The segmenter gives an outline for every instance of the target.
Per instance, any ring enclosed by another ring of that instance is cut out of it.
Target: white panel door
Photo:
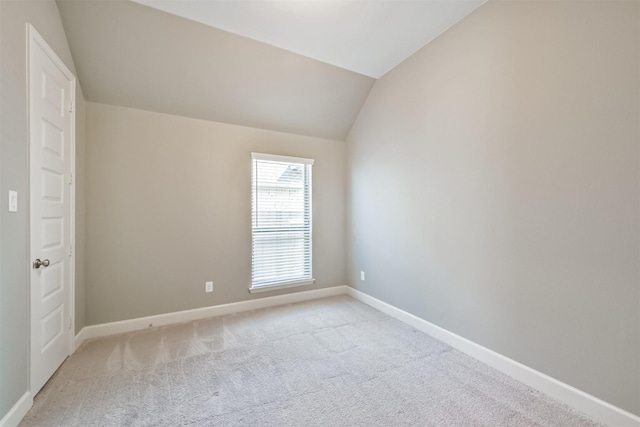
[[[70,353],[73,334],[71,322],[71,264],[71,208],[72,126],[73,122],[72,103],[75,81],[73,76],[34,29],[29,27],[29,87],[30,141],[30,198],[31,306],[31,394],[35,395],[62,363]]]

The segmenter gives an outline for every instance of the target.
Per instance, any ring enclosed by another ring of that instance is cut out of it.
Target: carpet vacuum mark
[[[35,398],[34,405],[19,426],[467,426],[593,426],[600,425],[583,415],[407,325],[346,296],[330,298],[270,308],[97,339],[85,343],[69,358]]]

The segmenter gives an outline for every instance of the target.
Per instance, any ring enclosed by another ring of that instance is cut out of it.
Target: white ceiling
[[[256,40],[342,68],[375,78],[380,77],[485,2],[487,0],[132,0],[139,3],[220,29]]]

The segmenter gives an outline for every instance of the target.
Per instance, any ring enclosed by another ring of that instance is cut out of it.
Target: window
[[[313,283],[312,272],[312,248],[311,181],[313,160],[309,159],[252,153],[252,275],[251,292],[261,291]]]

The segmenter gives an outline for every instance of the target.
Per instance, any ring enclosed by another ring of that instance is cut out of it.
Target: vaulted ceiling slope
[[[487,0],[382,0],[261,0],[257,1],[237,0],[132,0],[143,4],[224,30],[260,41],[315,59],[375,78],[379,78],[455,23],[485,2]]]
[[[116,105],[259,128],[340,140],[344,140],[375,79],[250,39],[129,1],[92,1],[58,0],[58,5],[85,97],[89,101]]]

